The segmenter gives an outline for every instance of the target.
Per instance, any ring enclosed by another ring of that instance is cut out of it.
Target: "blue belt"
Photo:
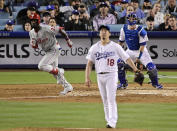
[[[97,74],[108,74],[110,72],[100,72]]]

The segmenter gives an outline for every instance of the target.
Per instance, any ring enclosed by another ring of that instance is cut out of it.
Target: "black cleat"
[[[106,128],[113,128],[109,125],[106,125]]]

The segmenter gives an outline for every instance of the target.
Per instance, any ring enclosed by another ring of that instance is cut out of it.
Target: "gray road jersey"
[[[44,51],[47,51],[51,49],[57,42],[57,40],[55,36],[59,31],[59,26],[53,27],[46,25],[45,26],[41,26],[41,29],[36,33],[34,29],[33,28],[30,32],[30,43],[34,43],[39,45]]]

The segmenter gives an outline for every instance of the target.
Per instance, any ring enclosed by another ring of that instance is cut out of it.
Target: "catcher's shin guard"
[[[117,62],[118,68],[118,78],[120,82],[120,85],[124,85],[128,86],[126,78],[125,65],[124,61],[120,59],[119,58]]]
[[[163,88],[162,85],[161,86],[158,82],[158,75],[157,70],[155,64],[151,63],[148,63],[146,67],[147,67],[148,71],[147,74],[148,74],[151,81],[152,85],[153,86],[158,89],[162,89]]]

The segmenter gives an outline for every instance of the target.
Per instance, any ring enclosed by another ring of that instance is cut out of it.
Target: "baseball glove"
[[[135,82],[142,86],[144,79],[144,74],[139,71],[141,70],[139,70],[135,72],[134,82]]]
[[[141,60],[137,60],[135,63],[135,65],[141,72],[143,69],[143,64],[139,61]]]

